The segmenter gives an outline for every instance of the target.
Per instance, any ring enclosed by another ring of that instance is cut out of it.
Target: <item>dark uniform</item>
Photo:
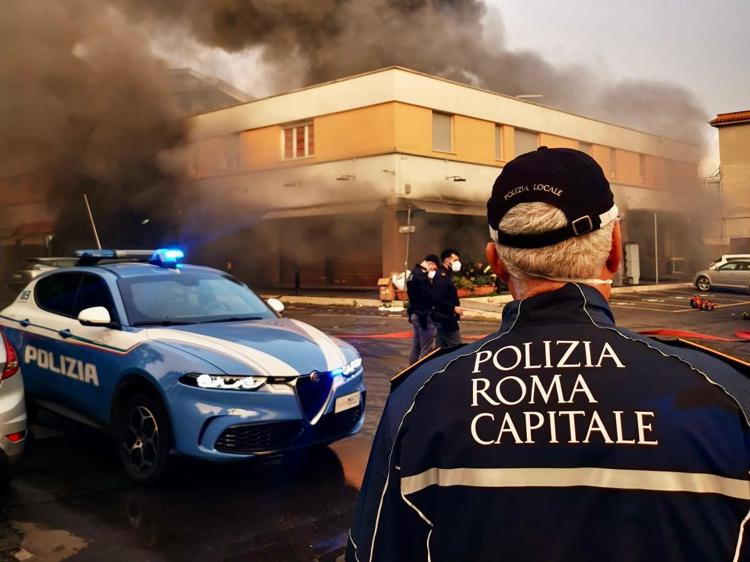
[[[455,307],[460,306],[457,289],[454,283],[451,271],[441,264],[438,268],[432,287],[432,293],[433,309],[432,318],[437,330],[437,346],[442,348],[455,346],[461,343],[459,327],[459,317],[455,312]]]
[[[418,263],[411,272],[411,276],[407,282],[407,291],[409,302],[407,310],[409,320],[413,327],[412,345],[409,362],[412,364],[435,348],[435,327],[431,319],[432,307],[432,282],[428,276],[428,272]]]
[[[749,530],[750,512],[750,381],[728,364],[698,351],[674,347],[616,327],[608,305],[599,292],[587,286],[571,284],[506,306],[500,331],[470,345],[425,362],[396,388],[389,398],[378,429],[355,514],[346,560],[350,562],[468,561],[609,562],[737,562],[750,560]]]

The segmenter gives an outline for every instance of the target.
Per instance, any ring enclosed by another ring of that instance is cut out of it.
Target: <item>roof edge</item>
[[[708,123],[712,126],[717,127],[728,125],[732,125],[750,122],[750,110],[735,111],[737,112],[720,113]]]
[[[516,102],[544,108],[553,111],[627,130],[696,148],[701,148],[701,144],[696,144],[685,140],[666,136],[625,125],[577,113],[567,110],[542,104],[474,85],[460,82],[414,69],[396,65],[392,65],[355,74],[274,94],[229,106],[190,115],[189,119],[212,113],[255,103],[287,95],[310,90],[354,79],[391,71],[399,71],[443,82],[512,100]]]

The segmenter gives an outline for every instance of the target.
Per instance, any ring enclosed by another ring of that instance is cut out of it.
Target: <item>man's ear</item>
[[[507,283],[509,278],[509,274],[502,259],[499,254],[496,244],[493,242],[489,242],[486,246],[486,255],[488,263],[497,276],[504,282]]]
[[[622,252],[622,239],[621,226],[618,220],[614,225],[612,237],[612,244],[608,258],[606,263],[606,267],[609,272],[613,274],[617,272],[621,264],[623,255]]]

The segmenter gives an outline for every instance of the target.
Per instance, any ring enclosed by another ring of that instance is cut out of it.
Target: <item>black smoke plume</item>
[[[206,45],[232,51],[260,47],[264,58],[276,71],[280,89],[312,84],[391,65],[400,65],[512,95],[541,93],[545,104],[700,144],[706,116],[694,97],[687,91],[675,85],[647,81],[612,83],[572,61],[566,68],[553,67],[534,52],[513,52],[506,47],[501,19],[479,0],[160,0],[111,0],[135,21],[155,23],[163,29],[180,29]],[[301,80],[294,70],[298,62],[304,70]]]
[[[118,11],[96,0],[5,0],[0,15],[0,172],[34,173],[40,188],[48,191],[48,205],[58,214],[54,233],[58,251],[68,251],[76,245],[94,245],[82,197],[87,192],[104,246],[136,246],[156,242],[173,229],[174,210],[162,202],[174,195],[180,172],[170,168],[166,154],[185,140],[186,134],[169,92],[167,68],[150,53],[147,37],[135,28]]]

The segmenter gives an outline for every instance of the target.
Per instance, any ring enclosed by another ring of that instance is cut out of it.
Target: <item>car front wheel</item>
[[[703,291],[707,291],[710,290],[711,285],[710,281],[707,277],[703,276],[700,276],[696,281],[696,286],[699,290]]]
[[[171,447],[171,436],[168,416],[160,401],[147,394],[136,394],[126,400],[120,412],[118,424],[118,448],[120,460],[124,469],[130,478],[140,483],[152,483],[157,481],[165,468]]]

